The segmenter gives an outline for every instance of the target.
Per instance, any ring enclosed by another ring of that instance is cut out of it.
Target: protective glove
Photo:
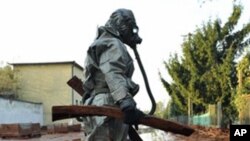
[[[132,97],[127,97],[123,98],[123,99],[119,101],[119,105],[124,114],[124,123],[132,125],[137,125],[140,118],[144,117],[146,115],[143,112],[136,108],[136,103]]]
[[[129,89],[129,93],[130,92],[132,96],[135,96],[139,90],[139,88],[140,88],[138,84],[134,84],[132,88]]]
[[[131,79],[128,79],[127,82],[128,86],[128,90],[131,95],[134,96],[136,95],[139,90],[139,88],[140,88],[138,84],[134,83]]]

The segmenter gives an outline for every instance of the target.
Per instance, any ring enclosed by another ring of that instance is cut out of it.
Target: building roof
[[[27,65],[49,65],[52,64],[50,65],[59,64],[72,64],[76,66],[82,70],[83,70],[83,67],[76,62],[74,61],[62,61],[58,62],[30,62],[16,63],[9,63],[9,64],[14,66]]]

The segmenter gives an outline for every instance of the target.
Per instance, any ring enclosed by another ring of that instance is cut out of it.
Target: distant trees
[[[247,113],[249,112],[248,106],[246,106],[247,104],[247,100],[245,96],[248,95],[250,95],[250,53],[248,52],[239,62],[237,65],[237,69],[238,79],[237,94],[235,97],[234,102],[236,106],[236,108],[239,113],[239,119],[241,123],[243,121],[241,120],[245,118],[243,115],[244,112]]]
[[[250,94],[250,53],[248,52],[240,61],[237,66],[238,77],[239,79],[239,83],[237,91],[240,94]]]
[[[159,102],[158,101],[156,110],[154,114],[155,115],[160,118],[169,118],[167,117],[168,115],[168,110],[165,108],[163,103],[161,102]]]
[[[237,58],[242,52],[244,47],[248,46],[250,42],[248,35],[250,31],[250,23],[245,24],[241,29],[235,29],[242,12],[242,7],[239,5],[234,5],[232,14],[223,26],[219,18],[214,21],[210,21],[195,30],[195,32],[188,35],[182,45],[183,52],[182,56],[174,55],[166,62],[164,62],[165,66],[173,81],[168,83],[164,78],[161,77],[161,81],[171,97],[171,114],[176,115],[188,114],[188,105],[192,107],[194,115],[195,114],[206,112],[208,104],[215,104],[221,101],[224,120],[225,124],[226,124],[237,116],[237,112],[234,104],[232,101],[236,93],[237,79],[237,74],[235,58]]]
[[[16,77],[15,79],[14,71],[10,66],[6,66],[4,67],[0,67],[0,96],[4,97],[8,97],[17,98],[17,91],[19,87],[18,86],[18,82]]]

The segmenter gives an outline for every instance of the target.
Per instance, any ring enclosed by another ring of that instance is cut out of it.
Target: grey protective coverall
[[[130,97],[136,94],[139,90],[139,86],[132,81],[131,78],[134,70],[133,61],[127,50],[126,46],[123,43],[119,38],[119,33],[111,28],[104,26],[99,28],[96,39],[89,48],[87,53],[87,57],[85,61],[85,76],[84,87],[87,96],[84,105],[108,105],[117,106],[117,102],[122,99],[126,97]],[[105,140],[123,141],[127,139],[128,126],[121,121],[120,121],[106,117],[87,117],[85,122],[86,130],[88,135],[87,137],[89,141],[107,141]]]

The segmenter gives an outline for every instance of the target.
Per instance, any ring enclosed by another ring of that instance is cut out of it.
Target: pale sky
[[[2,0],[0,3],[0,65],[7,62],[11,63],[16,62],[44,62],[67,61],[74,61],[83,66],[85,56],[87,48],[92,42],[95,37],[97,26],[103,26],[113,11],[119,8],[127,8],[133,11],[140,29],[139,33],[143,40],[142,44],[138,46],[138,50],[145,68],[151,88],[157,102],[162,101],[165,105],[169,98],[167,93],[161,83],[158,74],[159,70],[167,80],[171,80],[168,75],[162,61],[168,61],[170,54],[181,52],[181,44],[183,40],[183,35],[187,35],[189,32],[193,32],[195,28],[210,18],[214,19],[219,16],[224,23],[232,11],[232,0],[215,0],[209,1],[202,5],[201,0],[87,0],[8,0]],[[134,81],[141,85],[140,91],[135,98],[140,109],[146,110],[150,110],[151,105],[145,89],[143,80],[136,62],[133,52],[129,51],[134,59],[136,69],[133,77]],[[249,14],[250,4],[249,0],[240,0],[244,5],[243,15],[239,23],[245,23],[250,21]]]

